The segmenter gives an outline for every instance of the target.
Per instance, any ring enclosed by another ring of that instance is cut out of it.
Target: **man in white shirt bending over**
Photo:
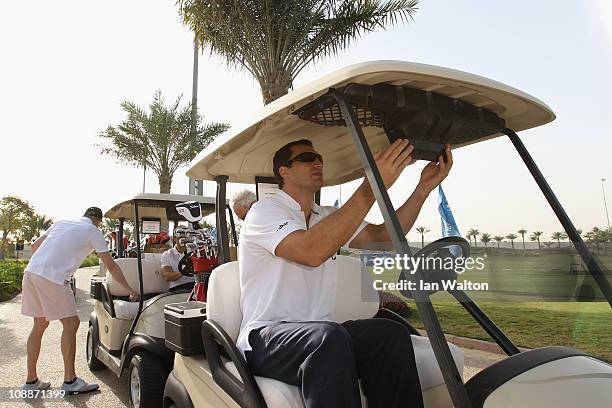
[[[178,265],[183,256],[183,254],[186,248],[180,244],[179,238],[175,234],[174,237],[175,245],[170,249],[164,252],[161,257],[161,272],[164,279],[169,282],[169,287],[170,291],[187,290],[193,289],[195,281],[193,276],[185,276],[180,273]]]
[[[138,294],[128,284],[120,268],[114,261],[110,254],[102,233],[98,228],[102,220],[102,211],[96,207],[90,207],[85,212],[83,217],[77,220],[59,221],[32,244],[32,256],[25,270],[22,286],[22,314],[33,317],[34,324],[27,342],[27,378],[24,390],[48,389],[50,383],[39,380],[36,368],[41,346],[41,340],[50,320],[60,320],[63,326],[61,341],[61,348],[64,364],[64,383],[61,388],[69,394],[89,392],[98,389],[98,384],[89,384],[75,375],[75,361],[76,335],[80,322],[77,312],[75,299],[70,286],[71,278],[88,254],[95,251],[115,280],[127,289],[132,300],[137,300]]]
[[[385,225],[368,224],[363,220],[376,199],[366,179],[342,208],[322,207],[313,202],[314,195],[323,186],[323,159],[308,140],[300,140],[286,145],[276,152],[273,161],[274,174],[280,188],[279,192],[254,204],[246,216],[239,245],[239,256],[242,320],[237,346],[244,352],[247,363],[255,375],[272,378],[300,387],[306,408],[332,407],[361,408],[359,379],[370,408],[383,407],[423,407],[423,401],[409,329],[395,321],[379,318],[344,322],[340,324],[330,321],[335,302],[337,267],[335,254],[343,246],[362,248],[372,243],[389,243],[390,239]],[[425,166],[415,191],[396,212],[404,232],[411,229],[427,196],[447,176],[452,165],[452,154],[446,146],[447,163],[442,158]],[[405,140],[397,140],[384,152],[375,154],[376,163],[386,188],[391,186],[411,160],[412,146]]]

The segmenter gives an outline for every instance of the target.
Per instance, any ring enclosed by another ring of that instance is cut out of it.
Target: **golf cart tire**
[[[88,329],[87,337],[86,342],[86,358],[87,364],[91,372],[102,370],[106,366],[97,358],[95,354],[98,347],[97,334],[97,325],[90,325]]]
[[[155,355],[144,350],[140,350],[133,355],[130,361],[128,372],[128,386],[130,397],[130,406],[140,408],[140,407],[149,408],[162,408],[163,404],[163,396],[164,388],[169,372],[167,365]],[[132,371],[137,368],[140,391],[140,400],[138,405],[134,403],[132,392]]]

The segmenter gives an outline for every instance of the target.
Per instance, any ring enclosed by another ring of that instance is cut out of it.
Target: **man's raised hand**
[[[428,194],[442,182],[448,175],[453,164],[453,159],[451,149],[449,144],[445,145],[446,163],[440,155],[438,161],[429,163],[422,169],[420,180],[417,187],[421,189],[424,193]]]
[[[404,139],[397,139],[383,152],[378,151],[374,156],[379,172],[387,189],[391,187],[398,178],[405,167],[409,165],[412,161],[411,153],[412,153],[414,147],[410,145],[408,140]]]

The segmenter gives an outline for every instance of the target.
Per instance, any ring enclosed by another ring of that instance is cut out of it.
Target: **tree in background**
[[[560,242],[561,239],[563,239],[567,238],[567,234],[564,232],[554,232],[551,237],[553,240],[557,240],[558,241],[558,245],[559,249],[561,247]]]
[[[477,229],[470,229],[465,236],[469,238],[473,237],[474,241],[475,247],[477,247],[477,238],[480,234],[479,230]]]
[[[526,249],[525,240],[525,235],[527,232],[527,230],[523,228],[517,231],[521,235],[523,244],[523,249]]]
[[[541,245],[540,238],[543,234],[543,232],[541,231],[534,231],[530,237],[530,240],[533,241],[537,241],[538,243],[538,249],[541,249]]]
[[[336,55],[365,33],[412,18],[417,9],[418,0],[340,0],[290,0],[280,1],[258,0],[232,1],[178,0],[179,13],[185,25],[193,31],[202,48],[208,46],[212,52],[222,57],[229,66],[243,68],[253,75],[260,85],[264,103],[267,104],[288,93],[297,75],[310,63],[327,57]]]
[[[507,235],[506,236],[505,238],[510,240],[511,242],[512,249],[514,249],[514,246],[513,241],[519,237],[516,234],[512,233],[511,233]]]
[[[481,241],[485,244],[485,248],[489,247],[487,245],[492,239],[490,234],[486,233],[482,233],[481,236]]]
[[[118,230],[119,224],[119,220],[115,219],[105,218],[101,224],[100,228],[104,236],[106,236],[112,232]],[[133,223],[129,220],[124,220],[123,232],[124,236],[132,237],[133,233]]]
[[[203,118],[196,113],[196,131],[192,132],[193,117],[191,103],[184,107],[180,107],[181,95],[173,104],[167,107],[159,89],[155,94],[148,112],[130,101],[122,101],[121,106],[127,114],[127,119],[116,127],[110,126],[104,131],[100,132],[99,137],[109,144],[98,146],[103,154],[107,154],[128,165],[152,169],[157,174],[159,183],[160,193],[170,193],[173,176],[177,169],[187,164],[217,136],[228,129],[230,125],[223,123],[203,124]]]
[[[430,231],[429,229],[423,226],[421,227],[416,228],[416,231],[421,234],[422,246],[423,249],[424,247],[424,235]]]
[[[9,235],[16,234],[23,228],[28,219],[34,216],[34,210],[28,202],[16,196],[5,196],[0,201],[0,230],[2,230],[2,237],[0,245],[0,259],[4,259],[8,243],[9,245]]]
[[[33,214],[30,218],[26,220],[24,224],[20,230],[22,238],[26,241],[30,241],[35,238],[40,236],[41,232],[48,230],[52,225],[54,221],[52,218],[48,218],[43,214]]]
[[[494,236],[493,239],[494,240],[497,242],[497,246],[500,247],[500,242],[502,242],[504,238],[505,237],[499,236]]]

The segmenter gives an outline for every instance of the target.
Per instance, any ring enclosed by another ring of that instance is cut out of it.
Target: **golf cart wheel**
[[[95,351],[98,346],[97,342],[95,341],[94,330],[95,330],[94,326],[90,326],[87,334],[86,347],[86,358],[87,364],[91,372],[92,371],[96,371],[105,368],[103,364],[95,355]]]
[[[170,370],[162,360],[154,354],[144,351],[139,351],[130,361],[128,382],[130,395],[130,406],[136,408],[154,408],[163,406],[163,392],[166,380],[169,374]]]

